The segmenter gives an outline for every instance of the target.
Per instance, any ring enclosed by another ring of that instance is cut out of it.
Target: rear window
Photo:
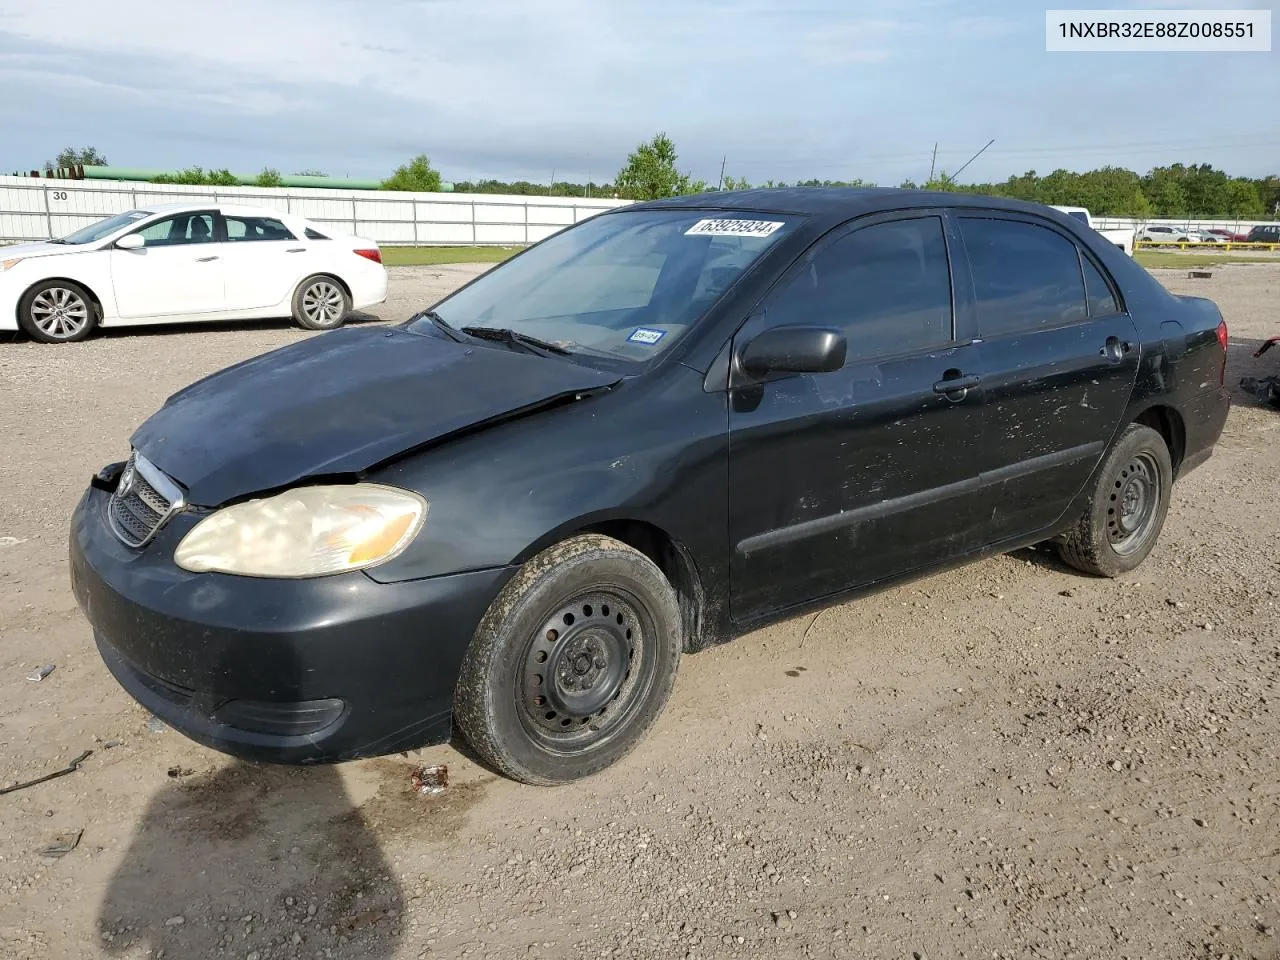
[[[982,337],[996,337],[1078,322],[1088,318],[1088,309],[1079,253],[1074,243],[1049,228],[1023,221],[963,217],[959,223],[972,271]]]

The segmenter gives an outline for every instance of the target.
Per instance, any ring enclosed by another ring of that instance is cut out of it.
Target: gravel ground
[[[79,773],[0,798],[0,958],[373,958],[474,957],[1274,958],[1280,955],[1280,633],[1278,629],[1280,414],[1239,395],[1214,459],[1179,483],[1161,544],[1142,570],[1115,582],[1082,578],[1034,550],[1003,556],[755,633],[684,660],[671,705],[651,736],[619,766],[575,787],[537,790],[499,779],[450,746],[319,770],[264,767],[232,761],[151,723],[107,675],[67,587],[66,519],[91,471],[123,454],[130,431],[172,391],[213,369],[307,335],[280,323],[118,333],[63,348],[0,342],[0,480],[8,493],[0,507],[0,785],[39,776],[92,749]],[[1162,272],[1170,288],[1216,298],[1233,330],[1229,378],[1280,371],[1280,358],[1247,356],[1277,325],[1280,266],[1220,267],[1208,281]],[[396,320],[482,267],[393,269],[392,299],[364,322]],[[410,769],[419,762],[447,762],[451,786],[430,798],[410,791]],[[57,669],[38,684],[24,677],[42,662]],[[59,857],[45,851],[69,836],[77,845]]]

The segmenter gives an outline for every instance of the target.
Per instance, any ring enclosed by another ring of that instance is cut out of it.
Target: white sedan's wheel
[[[342,324],[351,308],[351,301],[342,285],[332,277],[320,275],[307,278],[298,287],[293,299],[293,315],[296,322],[306,329],[327,330],[336,328]]]
[[[23,297],[19,306],[19,318],[21,326],[35,340],[45,343],[61,343],[78,341],[87,337],[97,323],[96,308],[91,298],[83,288],[69,281],[51,280],[35,285]]]

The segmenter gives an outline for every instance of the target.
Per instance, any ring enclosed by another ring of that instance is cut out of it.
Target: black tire
[[[292,314],[295,321],[301,328],[313,330],[330,330],[341,327],[352,307],[351,300],[343,284],[334,277],[327,275],[313,275],[302,281],[295,291],[292,301]]]
[[[1058,548],[1062,560],[1079,571],[1103,577],[1114,577],[1137,568],[1151,552],[1157,541],[1167,513],[1173,480],[1171,458],[1165,441],[1157,431],[1139,424],[1129,424],[1100,467],[1086,508],[1073,527],[1058,540]]]
[[[98,325],[99,319],[97,303],[85,288],[71,281],[56,279],[36,283],[20,299],[18,313],[20,326],[32,339],[42,343],[66,343],[82,341],[89,336]]]
[[[538,785],[562,784],[596,773],[619,760],[639,742],[661,712],[672,690],[682,650],[681,619],[676,594],[658,567],[642,553],[614,539],[599,535],[579,535],[549,548],[529,560],[498,595],[483,618],[466,653],[454,699],[454,721],[472,747],[494,769],[515,780]]]

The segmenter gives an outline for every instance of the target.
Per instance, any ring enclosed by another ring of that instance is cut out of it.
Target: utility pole
[[[549,189],[548,196],[552,195],[554,191],[555,175],[555,168],[552,168],[551,175],[551,179]]]
[[[932,182],[934,178],[935,167],[936,163],[937,143],[935,141],[932,154],[930,172],[927,182]]]
[[[727,153],[722,158],[722,164],[719,182],[717,188],[718,193],[723,187],[725,167],[727,160]]]

